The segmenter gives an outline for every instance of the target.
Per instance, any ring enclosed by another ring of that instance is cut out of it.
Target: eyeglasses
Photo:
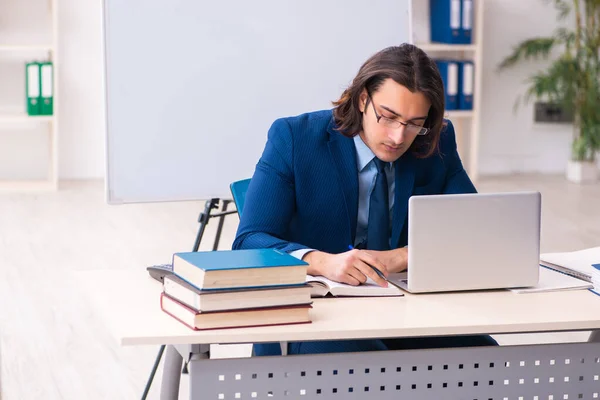
[[[397,129],[401,126],[405,126],[407,133],[412,134],[420,135],[420,136],[428,134],[431,129],[410,123],[406,123],[398,120],[388,118],[377,113],[375,105],[369,93],[368,96],[373,108],[376,117],[377,123],[380,123],[390,128]]]

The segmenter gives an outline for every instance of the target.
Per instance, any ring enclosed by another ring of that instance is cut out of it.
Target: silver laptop
[[[405,290],[414,293],[491,289],[532,286],[538,283],[539,275],[541,196],[539,192],[520,192],[516,193],[466,194],[415,196],[409,198],[408,257],[408,278],[399,282]]]

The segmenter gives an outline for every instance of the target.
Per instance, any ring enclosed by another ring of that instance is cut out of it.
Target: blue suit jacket
[[[331,109],[276,120],[269,131],[266,146],[248,188],[245,203],[233,249],[256,248],[275,248],[288,252],[304,248],[311,248],[331,253],[339,253],[347,251],[349,245],[353,243],[356,230],[358,207],[358,174],[354,141],[337,132]],[[439,153],[425,159],[418,159],[407,151],[395,164],[395,199],[392,224],[392,248],[405,246],[407,242],[408,214],[408,200],[411,195],[470,193],[476,191],[463,167],[457,151],[453,126],[448,120],[447,126],[441,133]]]

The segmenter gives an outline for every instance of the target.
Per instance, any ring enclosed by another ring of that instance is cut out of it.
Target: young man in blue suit
[[[435,63],[421,50],[413,45],[405,44],[383,49],[365,62],[351,84],[334,104],[334,110],[319,111],[276,120],[270,129],[264,151],[257,165],[246,195],[244,209],[233,248],[277,248],[309,262],[308,273],[356,286],[370,278],[382,286],[387,284],[368,265],[374,266],[384,274],[403,271],[407,268],[407,214],[409,196],[416,195],[476,192],[475,188],[466,173],[457,152],[454,129],[450,121],[444,121],[444,85]],[[414,340],[362,340],[290,343],[288,350],[290,354],[378,350],[423,347],[467,346],[493,344],[492,340],[486,337],[440,338]],[[256,355],[279,354],[279,345],[264,344],[255,346]]]

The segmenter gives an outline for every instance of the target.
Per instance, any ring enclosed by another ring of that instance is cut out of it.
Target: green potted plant
[[[538,72],[530,77],[525,95],[525,102],[533,98],[554,103],[573,116],[573,137],[571,155],[567,168],[567,179],[578,182],[598,180],[599,172],[595,162],[600,146],[600,0],[545,0],[553,3],[558,12],[558,19],[564,19],[572,15],[575,19],[574,29],[558,28],[551,37],[539,37],[526,40],[516,46],[511,54],[498,65],[500,70],[510,67],[523,60],[547,59],[553,51],[561,54],[544,70]]]

